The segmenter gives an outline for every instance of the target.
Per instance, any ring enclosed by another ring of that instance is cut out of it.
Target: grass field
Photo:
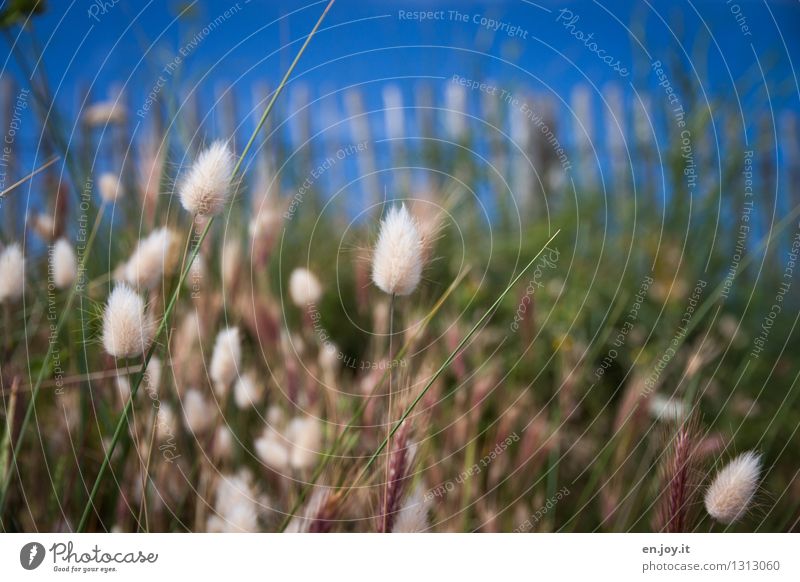
[[[22,115],[41,143],[33,159],[20,153],[3,191],[0,273],[3,343],[0,359],[0,522],[4,531],[480,531],[484,532],[793,531],[800,520],[797,264],[800,247],[800,206],[795,192],[800,158],[772,150],[786,118],[746,131],[732,99],[705,100],[669,65],[657,74],[667,84],[623,99],[611,89],[590,97],[582,87],[556,104],[512,79],[498,86],[518,97],[513,103],[457,74],[440,81],[382,84],[383,108],[372,109],[357,86],[306,94],[292,79],[307,63],[297,42],[281,83],[256,94],[248,108],[227,92],[209,109],[166,89],[141,122],[135,100],[89,100],[74,117],[54,108],[48,80],[34,75],[29,93],[10,90],[8,119]],[[326,131],[314,131],[326,102],[342,106]],[[23,71],[37,55],[12,52]],[[583,125],[581,115],[596,118],[594,98],[607,116]],[[663,86],[679,87],[681,113]],[[772,111],[766,102],[751,117]]]

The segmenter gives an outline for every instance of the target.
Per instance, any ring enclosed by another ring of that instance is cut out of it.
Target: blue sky
[[[705,90],[723,95],[731,90],[731,79],[759,73],[755,53],[766,63],[773,56],[776,60],[767,77],[775,84],[773,97],[791,107],[796,106],[796,88],[779,85],[792,77],[789,56],[799,56],[800,5],[789,1],[769,3],[714,0],[690,2],[605,2],[530,3],[523,0],[503,2],[369,1],[339,0],[299,68],[318,67],[303,77],[312,87],[334,86],[373,80],[380,74],[417,76],[475,72],[501,79],[527,79],[535,89],[563,92],[576,82],[598,83],[640,81],[620,78],[556,20],[562,7],[579,17],[574,29],[593,36],[601,48],[633,70],[646,65],[647,60],[693,57],[697,70],[685,69],[701,78]],[[204,38],[182,63],[191,79],[207,73],[204,84],[266,82],[274,85],[298,44],[285,46],[308,31],[325,3],[212,0],[193,4],[191,17],[175,18],[179,4],[172,2],[107,1],[103,12],[90,2],[50,3],[47,13],[36,22],[36,32],[46,47],[45,60],[51,79],[65,94],[78,83],[91,86],[101,97],[111,83],[127,83],[132,92],[152,86],[158,71],[203,27],[233,7],[233,14]],[[526,30],[526,39],[510,38],[501,31],[494,34],[474,20],[477,15]],[[399,19],[399,13],[419,10],[444,11],[445,19],[425,22]],[[449,11],[456,9],[470,18],[467,23],[451,17]],[[743,34],[740,22],[747,25],[750,35]]]
[[[548,100],[567,120],[559,139],[570,141],[571,96],[576,85],[584,85],[592,96],[599,137],[603,137],[605,91],[613,84],[629,108],[635,93],[650,94],[655,105],[667,105],[652,63],[660,60],[668,67],[670,86],[680,93],[691,89],[710,104],[720,100],[740,109],[750,128],[773,114],[780,128],[785,110],[799,111],[796,61],[800,60],[800,3],[710,0],[678,2],[535,2],[531,0],[446,2],[410,0],[338,0],[301,62],[280,106],[284,106],[301,86],[307,89],[311,99],[355,85],[361,87],[368,110],[382,108],[382,89],[388,78],[400,89],[405,105],[418,97],[420,80],[429,82],[437,105],[442,105],[447,84],[454,74]],[[75,103],[88,87],[94,101],[111,97],[119,86],[125,89],[132,117],[151,100],[161,104],[165,95],[196,91],[212,120],[195,136],[202,141],[227,136],[211,104],[221,92],[233,86],[242,117],[251,110],[254,85],[263,84],[273,89],[327,2],[321,1],[210,0],[187,3],[117,0],[51,3],[46,13],[35,20],[34,34],[44,49],[43,63],[58,101],[68,120],[76,120]],[[311,114],[315,131],[330,120]],[[378,111],[369,122],[381,132],[382,116]],[[343,95],[336,93],[337,117],[344,110]],[[475,112],[477,92],[468,105]],[[20,76],[12,64],[5,71]]]

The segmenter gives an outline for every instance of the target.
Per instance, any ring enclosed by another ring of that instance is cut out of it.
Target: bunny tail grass
[[[117,424],[110,444],[105,453],[104,458],[86,504],[76,531],[81,532],[85,531],[89,516],[94,506],[94,502],[110,462],[111,457],[122,435],[132,409],[132,405],[148,364],[155,350],[155,340],[145,356],[141,372],[137,376],[131,387],[131,394]],[[277,99],[311,40],[316,33],[335,0],[330,0],[325,9],[304,42],[273,95],[264,113],[253,131],[232,172],[231,181],[235,180],[239,173],[243,161],[272,110]],[[190,256],[181,272],[180,276],[154,337],[158,339],[167,328],[168,322],[177,301],[180,291],[196,257],[214,221],[214,217],[210,216],[201,234],[192,250]]]
[[[552,235],[539,251],[508,285],[465,336],[426,383],[420,392],[403,413],[381,444],[372,455],[352,485],[345,490],[345,494],[353,489],[369,470],[386,447],[387,444],[437,379],[448,367],[469,341],[495,311],[505,297],[537,260],[544,250],[550,245],[560,232],[560,228]]]

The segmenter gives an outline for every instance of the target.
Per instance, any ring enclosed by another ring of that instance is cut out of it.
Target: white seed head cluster
[[[278,430],[274,424],[282,424],[282,418],[268,411],[268,425],[261,436],[254,443],[254,449],[261,460],[274,470],[280,472],[291,468],[297,470],[308,470],[316,464],[322,444],[322,427],[320,422],[317,418],[310,416],[299,416],[291,419],[283,431]]]
[[[220,269],[223,287],[227,293],[231,293],[235,288],[242,272],[242,265],[244,264],[242,246],[238,239],[234,237],[228,237],[224,243],[221,255],[221,269]]]
[[[114,101],[107,101],[95,103],[86,107],[83,111],[83,119],[86,124],[92,127],[104,127],[110,124],[123,124],[127,116],[127,111],[125,107],[118,99]]]
[[[158,408],[156,419],[156,439],[160,442],[167,441],[174,438],[177,433],[177,425],[175,416],[170,403],[162,402]]]
[[[55,239],[56,224],[52,215],[43,213],[41,213],[32,218],[31,223],[34,230],[38,236],[47,242],[51,242]]]
[[[144,301],[135,291],[125,284],[120,284],[114,288],[108,299],[103,318],[103,334],[102,339],[105,350],[114,357],[130,357],[139,355],[148,349],[153,339],[154,329],[154,324],[151,318],[145,311]]]
[[[393,529],[393,533],[417,533],[426,531],[429,527],[428,518],[429,504],[425,497],[424,488],[420,482],[415,488],[406,498],[395,518]]]
[[[291,274],[289,284],[289,292],[293,303],[299,307],[304,307],[318,302],[322,295],[322,288],[316,276],[306,268],[296,268]]]
[[[220,459],[230,460],[233,454],[234,448],[234,437],[229,427],[223,424],[217,427],[214,437],[214,454]]]
[[[164,276],[170,273],[179,262],[180,242],[178,235],[169,228],[159,228],[141,240],[123,269],[123,279],[136,289],[155,289],[162,281]]]
[[[253,373],[247,373],[238,378],[234,386],[234,397],[235,403],[239,409],[246,410],[254,407],[261,399],[263,392],[262,387]]]
[[[22,252],[19,245],[15,243],[6,247],[0,254],[0,301],[4,301],[17,299],[22,296],[23,290],[24,268],[24,261]]]
[[[729,524],[739,519],[745,514],[758,486],[761,464],[761,458],[759,454],[749,451],[738,456],[719,471],[705,495],[705,506],[708,513],[715,519],[724,524]]]
[[[190,213],[201,216],[213,216],[221,212],[230,195],[231,189],[231,181],[235,163],[233,154],[225,142],[221,141],[216,141],[203,151],[199,155],[181,184],[179,194],[182,205]]]
[[[249,224],[249,233],[255,248],[266,245],[268,247],[276,237],[281,225],[284,216],[273,206],[265,205],[257,210],[255,215],[251,220]]]
[[[103,173],[98,179],[98,190],[103,201],[110,203],[115,202],[119,196],[121,189],[118,177],[112,173]]]
[[[209,372],[215,390],[219,397],[224,397],[237,376],[241,361],[241,341],[238,328],[232,327],[220,331],[216,338],[211,360]]]
[[[70,243],[63,238],[56,241],[54,245],[50,256],[53,284],[60,289],[65,289],[71,286],[74,282],[77,276],[78,265],[75,253]]]
[[[252,474],[245,468],[233,475],[224,475],[218,480],[214,506],[214,514],[209,517],[207,523],[207,531],[217,533],[257,532],[259,530],[258,521],[262,508],[269,506],[269,500],[259,493],[255,486]]]
[[[118,393],[120,397],[120,401],[123,405],[129,400],[132,392],[131,388],[130,379],[128,376],[122,375],[118,375],[116,378],[116,385]]]
[[[183,396],[182,401],[185,424],[194,435],[205,433],[211,426],[214,419],[213,414],[213,410],[207,399],[204,397],[200,391],[194,388],[189,388]]]
[[[403,205],[391,209],[382,221],[378,240],[373,253],[372,264],[372,280],[386,294],[409,295],[415,290],[421,279],[423,263],[423,245],[418,224]]]
[[[318,360],[322,369],[331,376],[335,374],[339,367],[340,359],[340,353],[338,347],[334,344],[326,342],[326,343],[322,345],[319,351]]]
[[[686,407],[683,402],[677,399],[657,393],[651,396],[648,403],[648,412],[654,419],[666,422],[675,422],[687,417]]]
[[[322,428],[319,420],[311,416],[304,416],[291,419],[287,428],[287,438],[292,445],[289,458],[289,463],[294,469],[301,470],[309,469],[316,464],[320,451],[322,439]]]
[[[146,369],[143,379],[143,386],[146,392],[153,401],[157,400],[160,389],[163,366],[161,359],[154,355],[150,360]]]
[[[279,432],[272,427],[266,427],[261,436],[256,439],[254,443],[254,449],[259,458],[269,467],[278,472],[282,472],[289,468],[289,454],[290,450],[287,443]]]

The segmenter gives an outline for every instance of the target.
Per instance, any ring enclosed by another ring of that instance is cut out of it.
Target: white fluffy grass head
[[[211,360],[209,373],[215,390],[219,397],[225,397],[231,384],[237,377],[241,361],[241,342],[238,328],[232,327],[220,331],[216,338]]]
[[[97,102],[86,107],[83,111],[83,119],[86,124],[92,127],[103,127],[109,124],[119,124],[124,123],[127,115],[127,110],[119,100],[111,101]]]
[[[118,177],[112,173],[104,173],[98,177],[98,190],[103,201],[110,203],[115,202],[119,196],[121,189]]]
[[[229,427],[223,424],[217,427],[214,436],[214,442],[213,446],[214,454],[220,459],[230,460],[234,451],[234,437]]]
[[[724,524],[729,524],[741,518],[746,512],[756,491],[759,481],[761,465],[761,456],[755,452],[749,451],[738,456],[719,471],[705,495],[705,506],[708,513],[715,519]]]
[[[163,366],[160,358],[153,356],[150,360],[144,374],[143,380],[145,390],[152,400],[157,401],[160,389]]]
[[[179,260],[180,250],[180,241],[178,235],[169,228],[159,228],[140,241],[124,268],[123,273],[124,280],[136,289],[154,289],[160,284],[164,276],[172,271],[176,266]]]
[[[269,500],[257,490],[252,473],[246,469],[241,469],[234,475],[222,475],[218,481],[213,514],[207,520],[207,531],[219,533],[258,532],[260,528],[258,520],[262,512],[262,508],[270,506]]]
[[[117,375],[115,384],[116,382],[117,391],[120,397],[120,402],[124,405],[130,398],[131,394],[131,390],[130,377],[123,375]]]
[[[426,531],[429,527],[428,519],[429,503],[425,496],[425,490],[420,482],[415,488],[405,499],[400,509],[395,518],[393,529],[393,533],[417,533]]]
[[[32,218],[31,223],[32,226],[37,235],[45,241],[50,243],[54,240],[57,228],[55,221],[52,215],[43,213],[41,213]]]
[[[295,470],[308,470],[316,464],[322,443],[322,428],[319,420],[312,416],[294,417],[289,423],[286,432],[286,438],[291,444],[289,463]]]
[[[272,241],[276,238],[283,220],[283,215],[272,205],[264,205],[256,211],[256,215],[251,220],[249,224],[249,233],[255,247],[261,244],[271,246]]]
[[[114,357],[130,357],[139,355],[146,351],[153,340],[154,324],[150,316],[146,314],[144,301],[135,291],[125,284],[120,284],[114,288],[108,299],[103,318],[103,334],[102,339],[105,350]]]
[[[50,257],[53,283],[57,288],[62,289],[70,287],[74,282],[77,276],[77,259],[71,244],[63,238],[56,241],[53,247]]]
[[[322,295],[322,288],[316,276],[307,269],[303,268],[296,268],[291,274],[289,282],[289,292],[293,303],[299,307],[304,307],[310,304],[317,303],[320,299]]]
[[[330,374],[335,374],[339,367],[340,357],[340,353],[338,347],[334,344],[327,342],[320,347],[318,358],[319,364],[323,370]]]
[[[267,426],[262,435],[254,441],[254,449],[259,458],[269,467],[278,472],[286,471],[289,467],[290,448],[288,444],[280,434],[272,426]]]
[[[213,410],[207,399],[204,397],[200,391],[194,388],[189,388],[183,396],[182,400],[184,419],[186,425],[193,434],[201,434],[207,431],[211,426],[214,420]]]
[[[372,280],[386,294],[401,295],[409,295],[415,290],[421,279],[423,263],[423,245],[419,227],[417,222],[404,206],[391,208],[382,221],[379,236],[372,256]]]
[[[180,199],[183,206],[190,213],[201,216],[213,216],[221,212],[224,206],[230,197],[232,176],[235,163],[233,154],[224,141],[215,141],[199,155],[181,184],[179,191]]]
[[[177,425],[175,416],[172,407],[169,403],[163,402],[158,407],[156,418],[156,437],[159,442],[166,441],[174,438],[177,433]]]
[[[0,254],[0,301],[4,301],[17,299],[22,296],[23,290],[24,266],[24,260],[22,252],[19,245],[15,243],[6,247]]]
[[[686,407],[682,401],[659,393],[656,393],[651,396],[648,402],[648,412],[654,419],[665,422],[677,422],[687,417]]]
[[[221,260],[221,276],[224,289],[226,293],[232,293],[236,288],[243,270],[242,265],[244,264],[242,246],[238,239],[234,237],[228,237],[223,246]]]
[[[250,409],[256,406],[260,401],[263,394],[263,390],[254,373],[251,372],[240,376],[237,380],[234,386],[234,397],[235,403],[239,409],[244,410]]]

